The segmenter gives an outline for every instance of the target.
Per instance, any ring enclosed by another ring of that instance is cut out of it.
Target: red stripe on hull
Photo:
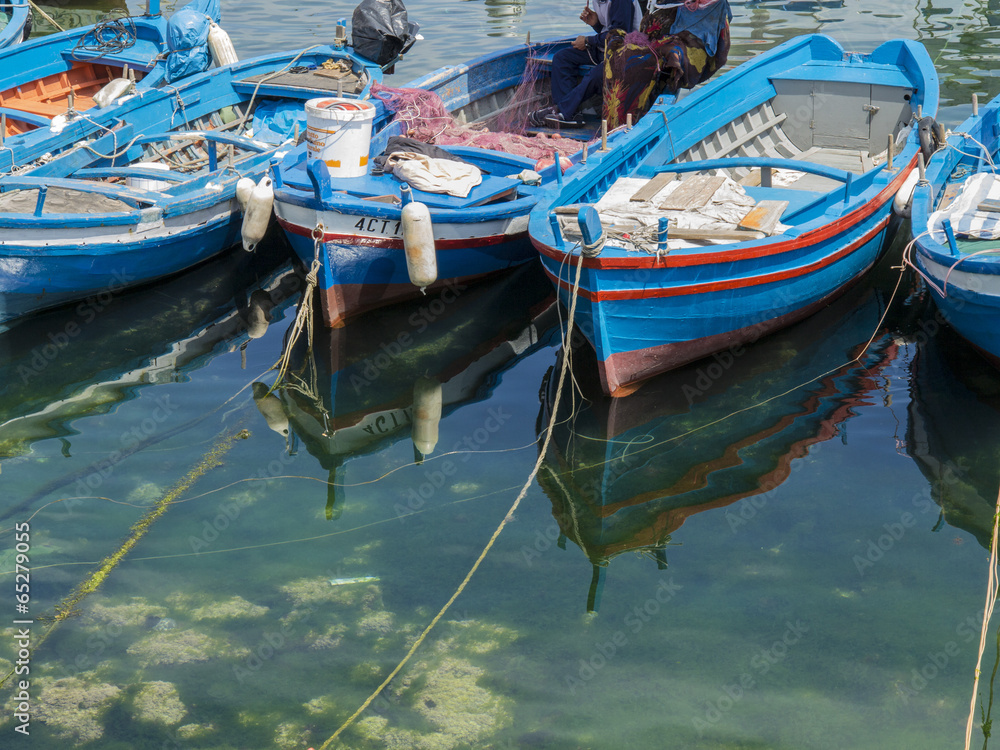
[[[651,299],[708,293],[760,285],[808,275],[845,257],[870,241],[887,227],[890,220],[888,216],[860,238],[834,253],[807,265],[781,271],[723,281],[711,282],[674,287],[591,291],[581,287],[578,294],[591,302]],[[545,266],[545,272],[552,282],[570,293],[573,286],[568,279],[560,279]]]

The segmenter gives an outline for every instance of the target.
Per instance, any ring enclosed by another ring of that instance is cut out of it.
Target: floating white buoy
[[[212,58],[217,66],[221,67],[235,63],[238,59],[235,49],[227,32],[214,22],[211,22],[208,37],[208,44]]]
[[[242,177],[237,181],[236,192],[236,196],[242,212],[246,212],[249,200],[256,183],[250,177]]]
[[[909,218],[912,205],[912,198],[914,190],[919,178],[918,170],[914,169],[906,177],[903,184],[899,189],[894,197],[893,206],[894,211],[899,215],[905,218]]]
[[[268,393],[269,388],[265,383],[253,382],[252,389],[254,402],[270,429],[286,438],[289,434],[289,424],[287,416],[280,400],[275,395]]]
[[[93,97],[94,103],[100,108],[105,108],[111,104],[120,97],[134,90],[134,82],[126,77],[121,78],[115,78],[103,86]]]
[[[437,265],[432,223],[429,210],[425,204],[418,202],[410,202],[402,208],[402,228],[404,248],[410,282],[422,290],[437,280]]]
[[[242,240],[244,249],[248,252],[252,252],[263,237],[266,232],[270,221],[273,202],[273,188],[270,176],[265,175],[252,190],[244,214],[242,225]]]
[[[437,380],[423,376],[415,382],[413,394],[413,415],[412,438],[418,460],[431,453],[435,449],[439,436],[439,425],[442,413],[443,396],[441,384]]]

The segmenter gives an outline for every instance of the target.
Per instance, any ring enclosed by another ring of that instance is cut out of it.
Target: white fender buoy
[[[896,214],[908,219],[911,210],[913,193],[919,178],[918,170],[913,169],[907,176],[894,197],[893,208]]]
[[[236,191],[236,195],[241,211],[245,212],[249,203],[249,199],[256,184],[250,177],[242,177],[237,181]]]
[[[443,397],[441,384],[437,380],[423,375],[415,382],[413,394],[413,415],[412,438],[418,461],[435,450],[439,437],[439,425],[442,414]]]
[[[208,37],[208,44],[211,55],[217,67],[221,67],[235,63],[238,59],[235,49],[227,32],[214,22],[211,22]]]
[[[425,204],[418,202],[410,202],[402,208],[402,228],[404,248],[410,282],[422,290],[437,280],[437,265],[432,223],[429,210]]]
[[[252,252],[263,237],[266,232],[270,221],[273,202],[273,188],[271,176],[265,175],[256,185],[251,192],[244,215],[242,225],[242,241],[244,249],[248,252]]]
[[[115,78],[103,86],[93,97],[94,103],[100,108],[105,108],[111,104],[120,97],[134,90],[135,82],[127,78]]]
[[[252,389],[254,402],[270,429],[286,438],[289,434],[289,424],[287,416],[280,400],[275,395],[268,393],[269,388],[266,384],[259,382],[253,382]]]

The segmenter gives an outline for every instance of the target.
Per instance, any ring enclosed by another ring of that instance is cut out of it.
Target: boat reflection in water
[[[941,517],[935,529],[941,529],[945,523],[968,532],[986,549],[990,548],[993,520],[1000,481],[1000,384],[996,369],[951,329],[929,321],[914,337],[916,346],[911,367],[911,391],[906,438],[907,449],[930,484],[931,498],[941,507]]]
[[[582,549],[594,567],[587,605],[588,612],[598,610],[606,568],[613,557],[631,550],[651,557],[660,568],[666,568],[666,544],[689,516],[776,489],[789,475],[793,460],[806,455],[810,445],[839,435],[855,406],[867,402],[880,370],[897,355],[895,339],[881,331],[859,362],[853,362],[878,327],[888,295],[867,284],[854,289],[815,316],[742,349],[724,352],[648,381],[637,393],[617,400],[604,396],[596,379],[594,363],[580,361],[592,350],[583,345],[573,352],[575,378],[584,386],[585,401],[561,398],[553,438],[537,479],[550,500],[561,532],[560,547],[567,538]],[[539,421],[540,433],[548,423],[559,365],[548,374]]]
[[[522,358],[548,343],[558,330],[558,315],[551,287],[536,264],[529,264],[488,283],[444,289],[442,293],[380,310],[377,315],[362,316],[339,328],[316,327],[312,357],[308,356],[304,336],[297,343],[290,375],[275,393],[265,397],[266,388],[258,391],[258,403],[267,416],[274,408],[263,401],[279,397],[292,432],[329,473],[326,512],[327,519],[339,518],[344,504],[336,473],[348,458],[378,451],[400,440],[413,438],[416,462],[435,449],[439,418],[460,406],[487,398],[508,369]]]
[[[57,437],[64,441],[64,454],[70,451],[69,437],[80,433],[74,423],[78,418],[111,412],[119,403],[135,398],[141,388],[159,383],[182,381],[188,372],[206,365],[215,355],[242,346],[265,331],[269,318],[297,298],[303,281],[291,271],[290,250],[279,233],[262,242],[253,255],[235,251],[153,287],[119,292],[112,287],[92,298],[25,319],[0,336],[0,460],[30,452],[32,442]]]

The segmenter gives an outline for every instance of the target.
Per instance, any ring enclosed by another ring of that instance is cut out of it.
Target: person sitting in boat
[[[572,42],[571,47],[560,50],[552,57],[551,84],[553,106],[534,111],[529,116],[529,124],[539,127],[583,127],[584,122],[576,117],[582,103],[601,91],[604,73],[603,68],[605,41],[610,33],[619,32],[624,35],[638,28],[643,12],[637,0],[594,0],[593,10],[587,1],[587,5],[579,17],[598,33],[590,36],[579,36]],[[580,65],[594,65],[579,81],[578,73]]]
[[[605,60],[603,94],[604,117],[610,129],[624,124],[631,113],[634,122],[651,107],[656,98],[665,92],[675,94],[680,88],[691,88],[705,81],[726,63],[730,46],[729,23],[733,16],[728,0],[689,0],[683,3],[666,0],[657,0],[639,25],[639,33],[628,35],[617,30],[608,35]]]

